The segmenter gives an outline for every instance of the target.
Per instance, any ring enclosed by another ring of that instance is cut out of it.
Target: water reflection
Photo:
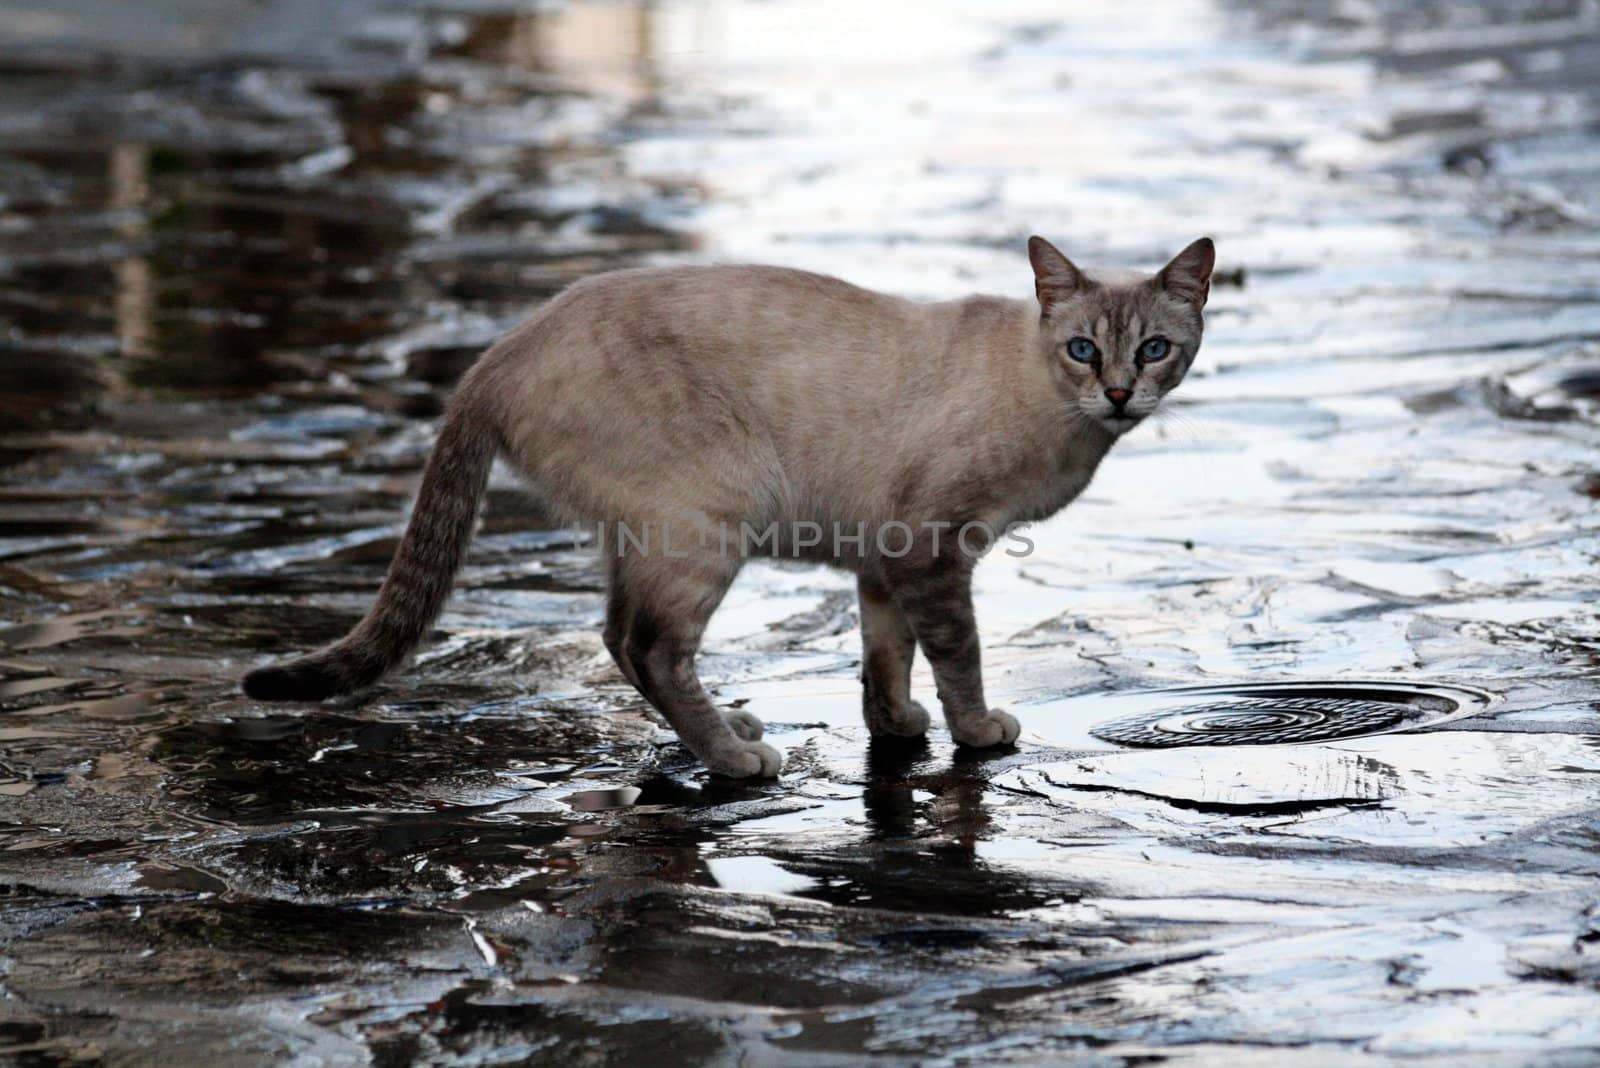
[[[908,780],[913,771],[925,768],[930,759],[931,747],[925,737],[917,739],[874,738],[869,746],[867,760],[868,780],[862,799],[872,838],[876,840],[892,840],[910,838],[916,831],[922,806],[916,799],[914,789]]]
[[[148,179],[149,147],[138,142],[115,145],[108,156],[110,173],[108,207],[118,218],[116,229],[120,237],[136,249],[143,245],[149,232],[148,207],[150,188]],[[153,301],[154,297],[150,264],[142,255],[133,255],[116,263],[115,315],[118,349],[125,359],[144,357],[150,353],[154,332]]]
[[[577,812],[598,812],[631,807],[637,802],[642,792],[639,787],[620,787],[610,789],[581,791],[567,795],[562,799]]]
[[[556,75],[562,85],[603,96],[625,100],[642,109],[653,106],[661,86],[655,55],[657,44],[657,3],[635,1],[630,3],[598,5],[575,4],[548,11],[493,12],[471,21],[466,35],[452,51],[534,74]]]

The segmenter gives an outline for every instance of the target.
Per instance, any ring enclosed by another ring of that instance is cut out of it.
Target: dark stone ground
[[[840,1064],[873,1054],[887,1063],[1590,1064],[1600,1057],[1600,742],[1595,602],[1600,378],[1600,13],[1587,3],[1059,4],[756,2],[570,5],[52,0],[0,3],[0,1060],[10,1063]],[[597,565],[500,475],[460,592],[418,665],[362,698],[321,707],[261,707],[235,692],[242,670],[342,633],[381,577],[447,386],[484,343],[573,278],[623,264],[748,258],[818,268],[916,296],[1029,291],[1021,241],[1038,230],[1085,263],[1153,265],[1202,232],[1222,249],[1205,352],[1168,418],[1123,442],[1084,501],[1033,532],[1036,553],[983,565],[979,598],[992,694],[1025,722],[1016,751],[960,757],[938,732],[920,749],[869,748],[858,720],[854,607],[842,576],[771,566],[749,569],[714,626],[703,668],[724,702],[749,701],[790,763],[777,784],[709,782],[644,711],[600,650]],[[1355,678],[1482,687],[1492,706],[1431,730],[1293,747],[1120,749],[1087,733],[1158,686]]]

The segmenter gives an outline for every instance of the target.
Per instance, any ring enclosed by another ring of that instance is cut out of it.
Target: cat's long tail
[[[323,650],[246,674],[242,684],[245,694],[263,701],[318,700],[369,686],[404,660],[426,635],[450,594],[456,573],[464,560],[499,439],[485,414],[473,411],[459,393],[448,413],[427,464],[413,513],[373,607],[346,637]]]

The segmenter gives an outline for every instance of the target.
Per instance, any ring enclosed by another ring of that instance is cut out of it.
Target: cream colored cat
[[[682,267],[609,273],[573,285],[491,348],[464,377],[449,406],[406,532],[372,609],[347,637],[326,649],[246,676],[245,693],[263,700],[316,700],[371,684],[406,658],[441,612],[467,548],[492,459],[503,454],[557,512],[597,530],[610,576],[604,640],[621,670],[712,772],[730,776],[776,775],[782,763],[753,715],[717,711],[697,679],[694,660],[705,625],[749,554],[797,556],[849,569],[859,577],[865,720],[873,735],[921,736],[930,720],[908,689],[915,646],[930,660],[948,727],[959,744],[982,747],[1012,743],[1019,723],[985,703],[969,578],[977,558],[996,532],[1055,513],[1082,492],[1114,440],[1151,413],[1184,376],[1199,349],[1215,250],[1209,238],[1194,242],[1155,275],[1083,273],[1043,238],[1029,240],[1036,301],[979,296],[944,303],[915,303],[803,271],[751,266]]]

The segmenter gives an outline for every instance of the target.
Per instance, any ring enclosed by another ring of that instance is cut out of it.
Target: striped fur
[[[318,700],[369,686],[406,659],[425,636],[451,593],[454,577],[464,560],[496,447],[496,435],[481,413],[459,397],[446,417],[425,471],[415,509],[373,607],[349,635],[328,648],[287,662],[251,672],[242,680],[245,694],[263,701]]]

